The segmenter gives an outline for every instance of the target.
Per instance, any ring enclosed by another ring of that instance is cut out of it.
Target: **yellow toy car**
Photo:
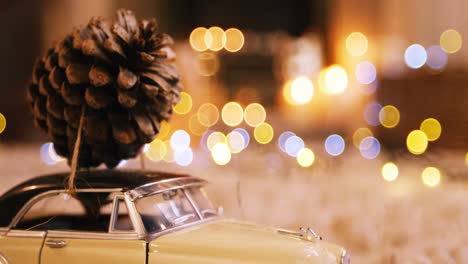
[[[68,174],[60,174],[37,177],[15,187],[0,197],[0,264],[56,264],[60,263],[75,264],[174,264],[181,263],[186,264],[201,263],[205,264],[278,263],[306,263],[323,264],[350,263],[350,257],[342,247],[323,242],[311,229],[302,229],[298,232],[261,227],[255,225],[222,219],[201,188],[207,183],[201,179],[189,176],[154,172],[104,170],[98,171],[80,172],[76,179],[76,191],[70,195],[64,187]]]

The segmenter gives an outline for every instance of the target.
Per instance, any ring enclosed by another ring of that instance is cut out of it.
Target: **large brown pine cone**
[[[71,161],[78,130],[81,113],[85,110],[82,138],[79,155],[78,167],[93,167],[104,163],[109,167],[115,167],[120,160],[135,157],[140,151],[143,145],[152,141],[159,131],[159,125],[162,120],[169,120],[172,114],[172,107],[179,101],[181,88],[178,73],[174,65],[175,55],[171,47],[173,41],[170,36],[157,32],[156,20],[145,20],[137,21],[131,10],[118,10],[117,20],[113,25],[101,18],[93,18],[86,26],[76,30],[47,51],[44,57],[37,60],[32,73],[32,81],[28,88],[28,99],[37,125],[46,132],[54,144],[57,153]]]

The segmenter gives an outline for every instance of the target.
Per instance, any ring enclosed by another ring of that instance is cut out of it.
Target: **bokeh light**
[[[145,152],[146,157],[152,161],[158,161],[163,160],[167,153],[167,146],[163,141],[159,139],[155,139],[149,144],[149,148],[147,152]]]
[[[429,187],[435,187],[440,184],[441,179],[441,175],[440,170],[434,167],[426,167],[423,171],[421,176],[424,184],[425,185]]]
[[[206,145],[209,150],[213,150],[212,149],[216,144],[221,143],[227,144],[227,139],[225,135],[223,133],[216,131],[217,132],[212,132],[207,138]]]
[[[439,70],[443,69],[446,65],[448,60],[448,56],[446,52],[439,46],[435,45],[430,47],[427,50],[427,63],[426,61],[427,66],[434,70]]]
[[[368,47],[368,40],[366,36],[362,33],[360,32],[354,32],[350,34],[349,34],[347,38],[346,39],[346,48],[349,54],[356,57],[364,55],[367,51]]]
[[[327,93],[332,95],[339,94],[343,93],[347,88],[348,84],[348,76],[346,71],[344,67],[335,64],[331,66],[320,72],[319,77],[319,85],[322,90]]]
[[[173,109],[175,113],[182,115],[186,114],[190,112],[192,108],[192,98],[189,94],[185,92],[181,92],[180,97],[180,101],[175,105]]]
[[[189,148],[190,144],[191,141],[190,136],[185,130],[176,130],[171,137],[170,142],[171,147],[174,151],[179,152],[181,152]]]
[[[216,51],[222,50],[226,43],[226,35],[223,29],[215,26],[216,27],[210,27],[205,35],[205,42],[209,50]]]
[[[7,122],[5,117],[1,112],[0,115],[0,134],[3,133],[6,128]]]
[[[426,135],[423,131],[419,130],[412,130],[408,135],[406,141],[407,147],[408,149],[412,154],[419,155],[423,154],[426,150],[428,146],[428,139]]]
[[[450,53],[454,53],[460,50],[462,46],[462,37],[460,33],[456,30],[454,29],[450,29],[443,32],[440,37],[440,45],[445,52]]]
[[[225,104],[222,110],[221,115],[223,122],[227,125],[232,127],[235,126],[239,125],[243,120],[243,116],[244,112],[241,105],[239,103],[235,102],[230,102],[226,104]]]
[[[468,167],[468,151],[465,156],[465,163]]]
[[[388,162],[383,165],[381,170],[382,176],[384,180],[390,182],[394,181],[398,178],[399,172],[397,165],[391,162]]]
[[[360,149],[360,145],[363,139],[368,137],[372,137],[373,135],[372,131],[368,128],[358,128],[353,134],[353,144],[356,148]]]
[[[250,136],[248,132],[248,131],[243,128],[237,128],[232,131],[234,131],[240,133],[244,138],[244,150],[249,145],[250,141]]]
[[[206,43],[205,38],[207,34],[208,30],[206,28],[202,27],[197,27],[199,28],[195,28],[191,33],[189,39],[190,44],[193,49],[197,51],[204,51],[208,49],[208,47]]]
[[[40,155],[43,162],[49,165],[54,165],[64,160],[64,158],[60,157],[56,152],[54,148],[54,144],[52,142],[48,142],[44,144],[43,144],[40,149]]]
[[[126,167],[127,164],[128,166],[128,160],[122,160],[118,163],[117,168],[122,168]]]
[[[312,100],[314,93],[314,87],[312,81],[308,78],[304,76],[300,76],[288,82],[284,86],[283,91],[283,95],[285,99],[289,104],[294,105],[302,105],[306,104]]]
[[[265,122],[266,118],[266,112],[263,106],[257,103],[253,103],[248,105],[245,109],[244,114],[244,119],[247,125],[252,126],[250,127],[255,127]]]
[[[160,123],[159,132],[157,136],[159,139],[165,139],[169,134],[171,129],[169,123],[167,121],[164,120]]]
[[[334,156],[338,156],[343,153],[343,152],[345,148],[345,142],[343,138],[339,135],[335,134],[328,136],[327,139],[325,141],[325,149],[328,154]]]
[[[300,137],[293,135],[294,136],[289,136],[286,140],[284,144],[284,148],[286,153],[290,156],[295,157],[297,157],[298,153],[305,147],[305,143],[304,142]]]
[[[225,31],[226,38],[226,42],[224,47],[227,51],[232,52],[236,52],[242,49],[245,39],[244,41],[244,36],[242,32],[239,29],[235,28],[230,28]]]
[[[427,58],[427,54],[425,48],[419,44],[413,44],[407,48],[404,55],[405,63],[406,63],[408,67],[415,69],[422,67],[426,62]]]
[[[377,138],[373,137],[366,137],[361,141],[360,146],[360,152],[363,157],[367,159],[375,159],[380,153],[381,148],[380,143]]]
[[[365,107],[364,112],[364,118],[367,123],[372,126],[377,126],[380,124],[379,115],[380,112],[382,108],[382,105],[379,103],[375,102],[371,102]]]
[[[191,148],[186,148],[185,150],[181,151],[175,151],[174,154],[174,159],[176,163],[177,164],[181,166],[187,166],[191,164],[193,160],[193,152]]]
[[[314,153],[311,149],[307,148],[302,148],[304,149],[300,150],[296,158],[297,163],[302,167],[309,167],[314,163],[315,159],[315,155]]]
[[[195,67],[199,75],[207,77],[215,75],[218,71],[220,66],[220,62],[217,54],[210,52],[206,52],[198,54],[196,63],[196,67]]]
[[[225,143],[216,143],[218,144],[214,145],[211,151],[211,155],[213,159],[214,162],[219,165],[225,165],[229,163],[231,159],[231,153],[227,144]]]
[[[239,132],[235,131],[231,131],[227,136],[227,140],[228,146],[231,152],[231,153],[235,154],[241,152],[245,147],[245,139],[243,135]]]
[[[175,161],[174,156],[175,155],[174,150],[171,146],[170,141],[168,140],[166,141],[164,141],[164,143],[166,147],[166,153],[163,157],[163,160],[166,162],[171,163]]]
[[[273,127],[269,124],[267,123],[263,123],[254,128],[254,137],[257,142],[261,144],[268,144],[273,139],[274,133]]]
[[[188,122],[189,131],[193,134],[197,136],[202,136],[204,132],[208,129],[207,127],[200,123],[198,115],[198,113],[191,116]]]
[[[214,104],[210,103],[203,103],[199,108],[197,114],[198,119],[201,124],[207,127],[210,127],[214,125],[218,122],[219,118],[219,111],[217,107]]]
[[[284,131],[278,138],[278,145],[281,150],[281,151],[286,152],[285,145],[287,139],[295,135],[296,134],[290,131]]]
[[[437,119],[433,118],[427,118],[422,122],[420,126],[420,130],[426,134],[428,140],[430,141],[434,141],[438,139],[441,135],[442,131],[442,128],[440,123]]]
[[[396,127],[399,123],[400,119],[400,113],[398,109],[395,106],[391,105],[387,105],[383,107],[382,107],[378,114],[380,124],[385,127],[388,128],[392,128]]]
[[[359,82],[363,84],[370,84],[376,80],[377,72],[375,66],[371,63],[367,61],[366,61],[359,63],[356,67],[355,74],[358,81]]]

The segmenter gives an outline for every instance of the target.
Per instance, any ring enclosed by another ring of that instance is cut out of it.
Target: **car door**
[[[49,228],[47,234],[41,254],[41,264],[54,264],[58,263],[77,264],[100,264],[104,263],[121,264],[145,264],[146,260],[146,242],[139,239],[129,215],[128,209],[122,196],[116,196],[110,207],[110,219],[107,219],[107,230],[98,230],[102,226],[89,223],[73,224],[73,228]],[[76,207],[76,199],[69,197],[66,203],[67,208]],[[106,208],[102,207],[99,213],[105,222]]]
[[[47,233],[43,231],[39,231],[23,230],[14,229],[7,232],[5,236],[0,237],[0,264],[39,264],[40,251],[44,241],[45,233]]]

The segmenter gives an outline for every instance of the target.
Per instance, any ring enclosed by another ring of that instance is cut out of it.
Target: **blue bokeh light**
[[[338,156],[342,154],[345,148],[345,142],[343,138],[339,135],[335,134],[328,136],[327,139],[325,141],[325,149],[328,154],[334,156]]]
[[[448,59],[448,55],[440,46],[436,45],[432,46],[427,49],[427,60],[426,64],[432,69],[437,70],[439,70],[445,67],[447,63]]]
[[[250,141],[250,136],[248,132],[248,131],[243,128],[237,128],[232,131],[234,131],[239,133],[243,136],[244,140],[244,150],[249,145]]]
[[[285,131],[279,136],[278,141],[278,145],[280,149],[284,152],[286,152],[285,146],[286,142],[290,137],[295,136],[295,133],[294,133],[290,131]]]
[[[405,63],[406,63],[408,67],[415,69],[422,67],[426,62],[427,58],[427,54],[425,49],[422,45],[418,44],[413,44],[407,48],[404,55]]]
[[[381,148],[380,143],[377,138],[373,137],[366,137],[361,141],[360,146],[360,152],[363,157],[367,159],[375,159],[380,153]]]
[[[191,148],[186,148],[185,150],[178,152],[180,151],[176,151],[174,154],[174,159],[177,164],[181,166],[187,166],[191,164],[193,160],[193,152]]]
[[[289,155],[293,157],[296,157],[301,150],[305,147],[305,143],[304,142],[300,137],[296,136],[292,136],[288,138],[285,143],[285,152]]]
[[[366,122],[370,125],[374,126],[378,126],[380,124],[379,117],[379,113],[382,108],[382,105],[379,103],[375,102],[371,102],[365,107],[364,112],[364,118]]]

